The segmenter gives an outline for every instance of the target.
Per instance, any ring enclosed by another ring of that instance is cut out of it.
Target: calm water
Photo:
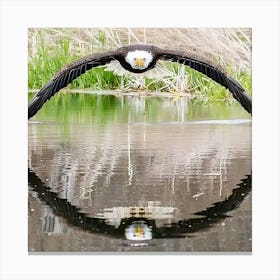
[[[29,252],[251,252],[252,245],[251,214],[251,117],[237,104],[204,104],[200,102],[188,101],[184,98],[168,98],[152,97],[60,94],[45,106],[41,112],[29,122],[29,246]]]

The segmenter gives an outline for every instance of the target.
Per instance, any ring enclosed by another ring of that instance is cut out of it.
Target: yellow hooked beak
[[[137,226],[135,229],[134,234],[138,237],[142,237],[144,232],[144,228],[140,226]]]
[[[144,66],[144,59],[142,58],[135,58],[134,63],[135,61],[135,65],[138,67],[140,67]]]

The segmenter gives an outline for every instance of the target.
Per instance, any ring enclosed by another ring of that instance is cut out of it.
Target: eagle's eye
[[[135,62],[141,60],[144,62],[146,61],[146,58],[136,58],[135,56],[134,61]]]

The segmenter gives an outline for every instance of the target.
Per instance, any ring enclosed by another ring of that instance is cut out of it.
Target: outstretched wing
[[[117,54],[116,52],[107,52],[109,53],[97,54],[87,56],[68,65],[63,68],[49,81],[36,93],[28,108],[28,119],[35,115],[41,108],[45,102],[49,99],[57,92],[61,89],[65,87],[75,79],[94,67],[105,65],[116,58]]]
[[[186,65],[202,73],[231,91],[234,97],[244,108],[248,112],[252,115],[252,100],[248,93],[244,89],[236,80],[222,70],[220,66],[215,66],[211,63],[199,58],[195,54],[186,53],[178,51],[168,51],[160,49],[158,58],[164,60],[168,60],[182,64]]]

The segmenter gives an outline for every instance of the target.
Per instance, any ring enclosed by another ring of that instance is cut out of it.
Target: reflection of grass
[[[45,37],[45,32],[41,30],[36,33],[33,49],[29,52],[28,73],[28,83],[29,89],[39,89],[63,66],[85,55],[85,52],[81,51],[73,42],[71,37],[62,35],[55,41],[55,45],[50,45],[48,41]],[[232,100],[231,94],[225,89],[202,74],[189,68],[183,68],[182,74],[182,66],[175,63],[166,62],[159,65],[166,69],[167,76],[157,79],[150,77],[145,77],[145,85],[143,89],[149,91],[189,92],[196,96],[202,97],[209,101],[218,100]],[[111,71],[105,71],[105,67],[101,67],[93,69],[72,82],[68,87],[74,89],[80,89],[89,88],[99,90],[132,89],[135,78],[127,76],[121,76]],[[233,67],[228,67],[227,71],[239,81],[250,94],[251,92],[251,74],[243,70],[237,71],[233,70]],[[108,37],[106,33],[100,31],[93,40],[92,44],[99,44],[100,52],[104,46],[108,45]],[[114,41],[110,43],[114,45],[118,43]]]
[[[52,100],[46,103],[43,109],[38,112],[36,119],[53,120],[60,120],[64,122],[70,121],[73,119],[87,121],[91,122],[94,121],[98,121],[103,122],[110,116],[110,112],[113,112],[116,107],[119,100],[114,96],[106,95],[102,96],[95,96],[84,94],[76,94],[60,93],[53,97]],[[30,99],[32,96],[30,94]]]
[[[194,120],[206,118],[211,119],[249,118],[249,116],[238,103],[225,105],[224,102],[212,102],[209,104],[206,102],[195,100],[191,101],[194,106],[188,106],[188,101],[184,98],[178,98],[131,96],[97,95],[81,94],[59,93],[46,103],[44,107],[38,113],[35,117],[36,120],[53,121],[60,121],[66,125],[73,122],[84,123],[95,123],[118,122],[124,123],[131,122],[162,122]],[[31,93],[28,98],[33,98]]]

